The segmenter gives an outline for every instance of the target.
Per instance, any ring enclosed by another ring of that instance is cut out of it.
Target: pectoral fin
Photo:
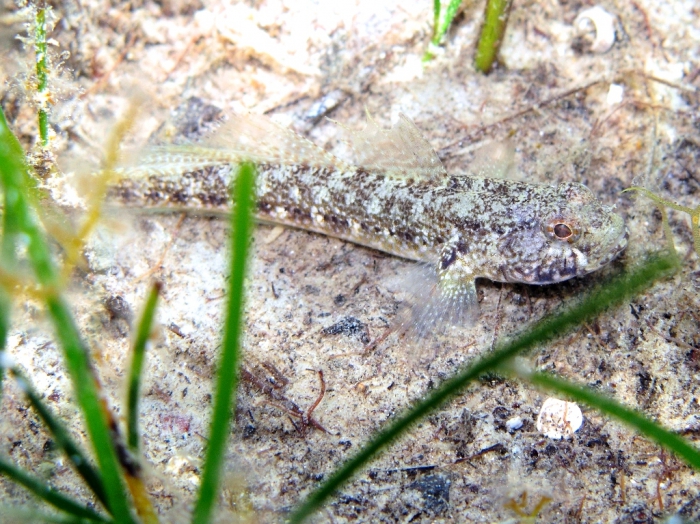
[[[474,278],[469,277],[456,279],[446,277],[444,272],[440,273],[434,266],[418,265],[405,277],[403,291],[406,297],[404,308],[397,317],[397,329],[411,339],[422,339],[434,334],[440,335],[455,328],[462,328],[472,326],[479,314],[478,298]]]

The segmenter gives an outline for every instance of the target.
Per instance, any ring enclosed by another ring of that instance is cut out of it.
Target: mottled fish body
[[[481,277],[499,281],[549,285],[594,271],[613,260],[626,246],[627,232],[622,219],[610,207],[602,205],[584,185],[568,182],[557,185],[531,184],[504,179],[462,175],[448,175],[435,153],[410,120],[403,116],[393,129],[385,132],[371,121],[366,131],[351,135],[358,162],[350,165],[287,129],[278,126],[263,116],[234,117],[205,145],[154,148],[141,157],[137,165],[122,170],[123,176],[111,191],[111,199],[138,207],[230,211],[230,185],[238,163],[247,159],[257,164],[257,216],[262,221],[301,228],[347,240],[404,258],[432,264],[438,279],[437,300],[445,306],[469,311],[476,303],[474,280]]]

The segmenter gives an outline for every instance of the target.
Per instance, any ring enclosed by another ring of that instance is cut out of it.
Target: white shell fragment
[[[573,23],[580,35],[593,31],[595,31],[595,35],[590,48],[591,52],[599,54],[605,53],[611,49],[615,41],[615,16],[610,13],[600,6],[595,6],[581,11]]]
[[[581,411],[577,404],[553,398],[548,398],[544,403],[539,413],[536,426],[539,431],[549,438],[557,440],[564,438],[571,438],[576,431],[580,428],[583,422],[583,416]]]
[[[624,87],[621,85],[612,83],[610,86],[606,97],[606,101],[608,105],[613,105],[621,103],[623,99],[624,93]]]

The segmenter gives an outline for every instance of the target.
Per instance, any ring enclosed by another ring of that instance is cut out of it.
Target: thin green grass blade
[[[667,430],[638,412],[626,407],[612,399],[586,388],[546,373],[537,372],[533,373],[517,373],[521,377],[537,387],[566,395],[571,398],[587,405],[638,430],[641,434],[679,456],[695,469],[700,471],[700,450],[681,437]]]
[[[24,376],[20,370],[12,367],[11,372],[15,377],[20,388],[28,399],[30,404],[40,417],[52,436],[55,443],[64,453],[79,474],[90,488],[101,503],[107,508],[109,507],[102,479],[97,471],[91,464],[88,458],[72,439],[64,426],[51,412],[35,391],[28,378]]]
[[[446,381],[377,434],[353,457],[337,470],[321,485],[307,497],[291,515],[288,522],[299,523],[310,517],[317,508],[330,497],[361,468],[368,464],[371,459],[410,428],[416,422],[461,392],[471,383],[487,372],[496,370],[514,357],[548,341],[627,298],[634,295],[650,285],[658,278],[677,267],[677,257],[665,253],[659,256],[652,257],[638,268],[622,275],[599,287],[576,305],[558,314],[549,316],[538,322],[524,333],[472,364],[452,378]]]
[[[238,381],[238,370],[239,352],[242,326],[244,281],[246,270],[249,244],[253,222],[252,217],[255,174],[253,164],[245,163],[240,166],[233,197],[236,204],[231,220],[232,235],[229,298],[222,347],[222,352],[217,370],[217,381],[213,413],[208,445],[198,499],[193,514],[192,523],[197,524],[209,523],[215,500],[222,462],[229,430],[230,413],[235,413],[235,393]]]
[[[83,345],[69,310],[60,297],[50,296],[47,300],[48,308],[53,321],[57,336],[63,348],[65,361],[70,374],[78,403],[81,407],[103,480],[110,511],[118,523],[134,523],[128,504],[115,450],[112,442],[111,435],[105,420],[102,403],[95,384],[86,349]]]
[[[138,456],[140,442],[138,424],[138,407],[141,379],[146,347],[151,331],[158,299],[161,288],[160,283],[154,283],[150,290],[142,316],[137,328],[136,335],[132,350],[133,354],[129,377],[127,405],[127,442],[130,449]]]
[[[433,28],[434,36],[437,32],[440,19],[441,9],[441,0],[433,0]]]
[[[75,516],[92,520],[98,522],[111,522],[108,518],[102,516],[93,510],[76,502],[68,497],[55,490],[41,481],[27,474],[26,472],[1,458],[0,459],[0,473],[20,484],[41,499],[60,510]]]
[[[485,12],[485,18],[478,41],[475,59],[475,68],[479,71],[485,74],[489,73],[497,56],[505,31],[512,3],[512,0],[488,0]]]
[[[16,261],[16,236],[21,229],[20,224],[20,216],[17,212],[19,196],[14,188],[4,188],[3,211],[3,233],[0,251],[3,266],[9,270],[14,269]],[[23,147],[9,129],[4,114],[0,107],[0,173],[18,173],[26,172]]]
[[[58,293],[59,276],[53,264],[48,246],[30,202],[32,185],[21,147],[7,125],[4,115],[0,110],[0,181],[5,192],[7,206],[4,212],[13,215],[14,226],[24,240],[31,265],[38,281],[46,294],[48,310],[61,346],[78,403],[81,408],[100,469],[112,515],[120,523],[132,523],[133,519],[127,501],[114,447],[112,443],[88,357],[88,351],[83,343],[68,307]]]
[[[49,287],[55,287],[57,274],[52,265],[49,249],[44,239],[35,216],[31,210],[30,195],[34,188],[33,182],[28,175],[28,170],[21,145],[8,126],[4,114],[0,108],[0,177],[5,195],[3,248],[3,261],[14,260],[15,243],[18,237],[23,237],[29,256],[38,279],[42,285]]]
[[[48,82],[46,24],[46,12],[47,8],[44,1],[37,9],[35,17],[35,49],[36,55],[37,95],[37,99],[40,105],[38,112],[39,131],[41,144],[43,147],[47,147],[49,142],[48,119],[48,101],[47,92]]]
[[[19,229],[16,216],[10,211],[13,207],[13,194],[4,190],[3,201],[2,226],[2,238],[0,242],[0,265],[7,271],[12,271],[16,266],[16,255],[15,240]],[[10,323],[11,300],[10,296],[5,289],[0,288],[0,398],[2,398],[4,380],[6,368],[5,353]],[[11,171],[23,168],[24,152],[18,140],[10,133],[10,137],[0,136],[0,171]],[[7,129],[7,124],[0,108],[0,124]]]
[[[451,0],[444,12],[444,17],[442,17],[441,0],[433,0],[433,13],[434,17],[433,36],[429,47],[422,59],[425,62],[434,59],[434,50],[439,46],[450,27],[463,0]]]
[[[442,23],[438,32],[436,44],[440,42],[440,41],[449,29],[457,13],[462,2],[462,0],[451,0],[448,5],[445,12],[445,18]]]
[[[16,265],[15,239],[19,228],[15,215],[10,211],[13,207],[13,194],[4,190],[3,201],[2,226],[2,238],[0,242],[0,262],[3,269],[10,271],[14,269]],[[10,132],[10,136],[4,136],[1,127],[8,128],[4,116],[0,108],[0,172],[22,169],[24,164],[24,152],[18,140]],[[5,289],[0,288],[0,399],[2,395],[2,387],[5,374],[5,365],[4,358],[10,322],[11,300],[10,296]]]

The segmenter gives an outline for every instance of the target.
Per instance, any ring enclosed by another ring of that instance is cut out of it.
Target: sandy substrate
[[[240,386],[236,421],[224,462],[227,482],[219,506],[220,521],[276,521],[393,416],[494,344],[665,244],[660,216],[649,201],[619,194],[635,182],[685,206],[696,207],[700,186],[700,68],[700,10],[693,0],[601,4],[613,17],[614,42],[607,52],[592,51],[593,34],[580,34],[574,23],[586,2],[515,2],[502,51],[502,65],[488,77],[475,73],[471,63],[484,5],[469,3],[458,17],[441,55],[424,67],[420,61],[431,35],[432,2],[372,0],[345,3],[283,0],[239,3],[170,1],[129,3],[86,0],[60,2],[52,50],[70,52],[53,81],[55,145],[64,172],[84,173],[97,164],[110,131],[137,92],[148,99],[129,142],[144,143],[164,122],[180,136],[197,137],[220,114],[245,111],[264,112],[332,151],[342,151],[338,130],[325,116],[357,129],[363,125],[365,107],[385,127],[402,111],[416,122],[450,171],[467,172],[484,145],[509,139],[516,143],[516,178],[534,182],[580,181],[627,219],[631,244],[623,256],[600,272],[562,284],[543,287],[480,282],[481,317],[475,326],[425,341],[416,352],[393,334],[369,354],[359,355],[367,341],[382,334],[396,314],[399,300],[386,283],[406,273],[410,263],[371,250],[303,231],[258,226],[249,283],[244,366],[251,376]],[[675,512],[700,521],[698,474],[641,437],[583,406],[584,424],[571,440],[551,440],[538,431],[534,422],[547,395],[519,382],[487,379],[417,426],[356,477],[318,515],[318,521],[427,522],[497,522],[519,518],[508,500],[528,497],[520,511],[528,514],[544,496],[552,499],[540,513],[542,522],[651,522]],[[227,221],[191,214],[149,214],[131,209],[109,212],[85,249],[86,266],[75,272],[68,288],[72,307],[116,412],[122,405],[132,318],[138,314],[152,279],[164,282],[157,337],[148,356],[142,407],[142,428],[149,490],[164,522],[185,522],[199,482],[227,281]],[[644,294],[528,356],[529,364],[587,385],[641,411],[692,440],[700,434],[700,411],[696,391],[700,377],[700,270],[686,215],[671,213],[671,228],[684,265],[674,277],[655,284]],[[79,440],[85,438],[60,353],[40,303],[22,297],[13,314],[10,351]],[[80,499],[91,500],[10,380],[2,400],[0,453]],[[3,62],[2,110],[27,146],[35,135],[34,113],[22,89],[22,79],[34,56],[8,41],[12,56]],[[328,432],[304,426],[288,412],[292,403],[304,412],[318,397],[322,370],[327,393],[312,415]],[[16,503],[28,500],[23,490],[0,478],[0,500]],[[76,202],[70,193],[53,193],[60,205],[69,206]],[[257,384],[279,384],[275,399]],[[47,185],[63,185],[61,174]]]

